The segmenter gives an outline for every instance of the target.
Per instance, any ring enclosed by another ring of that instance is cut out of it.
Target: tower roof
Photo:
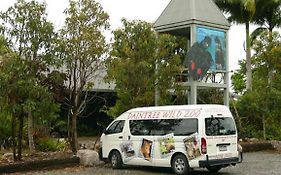
[[[175,31],[180,34],[185,31],[184,29],[188,28],[192,24],[196,24],[201,25],[228,30],[230,26],[230,24],[223,14],[212,0],[171,0],[167,7],[166,7],[162,13],[155,22],[154,27],[157,32],[171,32]]]

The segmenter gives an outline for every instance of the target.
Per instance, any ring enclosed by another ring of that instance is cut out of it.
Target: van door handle
[[[131,138],[131,136],[128,136],[128,140],[132,139]]]
[[[123,136],[120,136],[117,138],[122,139],[123,139]]]

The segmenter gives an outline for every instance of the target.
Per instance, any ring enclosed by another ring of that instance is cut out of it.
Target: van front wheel
[[[119,169],[121,168],[123,163],[122,160],[120,153],[118,151],[114,151],[111,153],[110,160],[111,164],[113,169]]]
[[[180,175],[187,174],[189,170],[189,167],[188,162],[185,156],[183,155],[178,155],[174,157],[172,161],[172,168],[175,173],[175,174]]]

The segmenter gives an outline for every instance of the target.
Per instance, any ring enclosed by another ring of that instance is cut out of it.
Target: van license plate
[[[227,151],[227,146],[219,146],[219,150],[222,151]]]

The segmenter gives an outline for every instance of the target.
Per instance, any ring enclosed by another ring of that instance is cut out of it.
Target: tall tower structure
[[[228,21],[216,5],[212,0],[171,0],[160,16],[159,16],[154,25],[155,30],[159,33],[168,33],[174,35],[187,37],[187,47],[188,51],[183,63],[187,70],[188,74],[188,80],[182,83],[183,86],[187,87],[188,91],[188,104],[197,104],[197,92],[199,88],[216,88],[223,89],[224,93],[224,104],[228,106],[229,104],[229,78],[228,33],[230,26]]]

